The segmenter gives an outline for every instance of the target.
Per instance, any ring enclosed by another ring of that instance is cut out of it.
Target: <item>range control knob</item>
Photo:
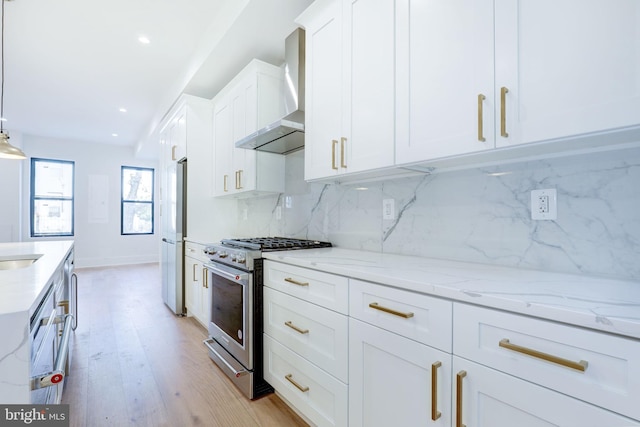
[[[226,258],[228,255],[228,253],[224,251],[222,251],[218,253],[218,256],[221,258]]]
[[[245,257],[241,255],[238,255],[236,258],[236,262],[242,264],[244,264],[246,261]]]
[[[231,261],[236,261],[236,254],[231,254],[231,255],[230,257]]]

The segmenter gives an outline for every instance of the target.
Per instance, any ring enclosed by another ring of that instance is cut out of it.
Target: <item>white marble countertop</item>
[[[640,339],[640,282],[618,280],[504,267],[344,249],[335,248],[268,252],[262,253],[265,258],[290,264],[419,292],[427,294],[552,320]]]
[[[0,270],[0,316],[7,314],[29,311],[33,311],[33,305],[42,298],[50,279],[57,269],[64,261],[73,246],[73,240],[63,241],[45,241],[0,243],[0,260],[11,259],[29,258],[33,255],[42,255],[36,262],[27,267],[10,270]]]

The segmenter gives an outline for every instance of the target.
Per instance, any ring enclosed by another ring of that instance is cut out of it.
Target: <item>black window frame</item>
[[[32,157],[30,165],[31,166],[30,177],[30,237],[74,237],[75,219],[75,161],[57,159],[39,158]],[[35,195],[36,171],[35,165],[39,162],[70,164],[72,168],[71,197],[43,197]],[[71,201],[71,229],[69,233],[35,233],[35,204],[36,200]]]
[[[121,166],[120,182],[121,200],[121,207],[120,226],[121,235],[125,236],[146,235],[153,235],[155,231],[155,169],[147,167],[127,166]],[[124,190],[124,170],[128,170],[151,171],[151,201],[131,199],[125,199]],[[143,233],[142,232],[124,233],[124,212],[125,204],[134,203],[138,204],[142,203],[151,205],[151,231]]]

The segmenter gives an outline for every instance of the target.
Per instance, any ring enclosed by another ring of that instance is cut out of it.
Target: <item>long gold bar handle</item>
[[[238,185],[237,189],[243,189],[242,180],[242,178],[243,170],[238,170],[238,181],[237,179]]]
[[[300,286],[309,286],[309,283],[307,282],[302,282],[295,280],[291,278],[285,278],[284,281]]]
[[[441,412],[436,409],[438,404],[437,399],[437,369],[443,364],[439,361],[432,364],[431,373],[432,377],[431,378],[431,418],[434,422],[441,417]]]
[[[309,391],[309,387],[307,386],[302,386],[292,378],[292,374],[288,374],[284,376],[287,380],[302,392],[304,393]]]
[[[583,360],[576,362],[556,356],[525,347],[520,346],[510,343],[509,339],[504,338],[499,342],[499,346],[516,352],[524,354],[573,369],[584,372],[588,366],[588,362]]]
[[[228,192],[227,183],[228,179],[228,175],[225,174],[224,177],[224,185],[223,190],[224,192]]]
[[[463,378],[467,375],[466,371],[462,370],[457,373],[456,384],[456,427],[467,427],[462,423],[463,405]]]
[[[300,333],[301,334],[305,334],[309,333],[309,330],[307,329],[302,329],[292,323],[292,321],[288,321],[284,322],[285,325]]]
[[[506,94],[510,91],[505,87],[501,87],[501,93],[500,97],[501,101],[501,136],[506,138],[509,136],[506,130]]]
[[[176,152],[177,146],[175,145],[173,145],[171,149],[171,157],[173,161],[177,160],[176,157]]]
[[[194,264],[193,265],[192,271],[193,281],[196,282],[198,281],[196,275],[196,266],[198,265]]]
[[[347,168],[347,166],[345,158],[345,147],[347,139],[346,137],[341,137],[341,167],[343,168]]]
[[[410,318],[414,316],[414,313],[410,312],[401,312],[387,307],[381,306],[376,302],[369,303],[369,307],[378,310],[404,318]]]
[[[478,140],[482,142],[485,142],[486,140],[483,135],[483,102],[486,98],[483,94],[479,94],[478,97]]]
[[[337,140],[332,140],[332,169],[337,170],[338,170],[338,168],[336,164],[336,150],[338,142]]]
[[[239,177],[239,171],[235,171],[235,189],[240,189],[239,182],[240,178]]]

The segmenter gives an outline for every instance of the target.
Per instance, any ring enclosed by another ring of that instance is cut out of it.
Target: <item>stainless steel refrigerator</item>
[[[161,274],[162,278],[162,294],[165,304],[177,315],[185,315],[184,280],[183,263],[184,243],[183,238],[186,234],[186,184],[187,158],[183,159],[177,162],[171,162],[164,172],[163,199],[161,204],[162,208],[161,218],[162,222]]]

